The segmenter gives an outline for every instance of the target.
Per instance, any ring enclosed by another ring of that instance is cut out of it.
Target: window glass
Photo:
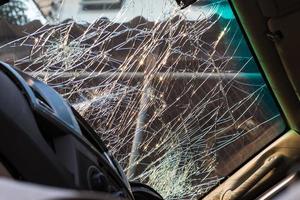
[[[27,20],[18,22],[6,15],[2,6],[0,15],[8,21],[2,20],[0,24],[3,30],[0,34],[0,58],[20,68],[33,76],[43,80],[63,95],[83,116],[97,132],[123,167],[130,180],[143,182],[155,188],[167,199],[195,199],[206,194],[251,157],[281,134],[285,129],[285,123],[251,53],[227,0],[201,0],[182,11],[173,0],[67,0],[61,1],[43,0],[33,1],[27,0],[23,5],[25,12],[17,12]],[[39,10],[40,15],[28,8],[29,4]]]

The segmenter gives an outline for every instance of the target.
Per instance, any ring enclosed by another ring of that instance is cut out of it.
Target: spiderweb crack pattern
[[[124,168],[131,180],[143,182],[150,185],[160,192],[167,199],[194,199],[206,193],[254,153],[259,147],[252,145],[259,140],[267,143],[274,137],[269,134],[280,126],[280,114],[274,111],[266,85],[257,71],[255,63],[250,53],[240,53],[245,44],[235,21],[222,19],[218,14],[199,13],[199,20],[190,21],[185,17],[187,11],[174,10],[166,20],[149,21],[142,17],[137,17],[128,22],[118,23],[102,18],[87,25],[82,25],[70,20],[54,25],[45,25],[32,32],[1,47],[17,48],[21,46],[29,48],[28,54],[15,60],[14,64],[33,76],[45,82],[54,88],[78,110],[106,143],[112,153]],[[216,10],[218,5],[210,8]],[[246,147],[248,152],[242,152]]]

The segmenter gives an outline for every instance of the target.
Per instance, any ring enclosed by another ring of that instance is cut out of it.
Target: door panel
[[[203,199],[206,200],[213,200],[217,199],[224,200],[253,199],[257,198],[261,194],[280,180],[284,178],[292,168],[293,166],[297,165],[300,158],[300,137],[295,131],[290,131],[283,136],[272,144],[243,167],[230,177],[222,184]]]

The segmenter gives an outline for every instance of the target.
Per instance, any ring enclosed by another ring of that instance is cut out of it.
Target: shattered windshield
[[[74,106],[96,131],[122,166],[131,181],[140,181],[153,187],[166,199],[195,199],[206,194],[232,173],[245,162],[282,133],[285,129],[285,123],[252,55],[227,0],[200,0],[182,11],[174,0],[35,0],[14,0],[8,5],[1,8],[0,59],[12,64],[53,87]]]

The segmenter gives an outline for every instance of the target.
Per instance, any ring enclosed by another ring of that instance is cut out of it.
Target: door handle
[[[230,188],[225,191],[221,197],[221,200],[236,200],[240,199],[264,177],[270,172],[277,167],[283,161],[284,157],[283,155],[278,154],[274,154],[265,161],[262,166],[257,169],[254,173],[249,175],[247,173],[244,177],[240,177],[245,181],[241,183],[238,181],[233,184]],[[259,166],[255,165],[254,167],[256,168]]]

